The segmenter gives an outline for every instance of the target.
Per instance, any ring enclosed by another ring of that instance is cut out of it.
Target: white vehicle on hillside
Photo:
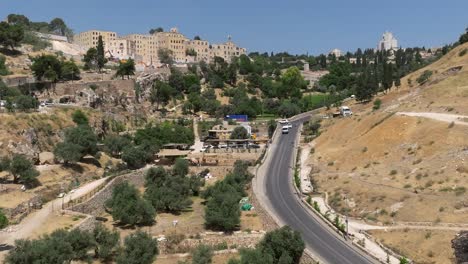
[[[350,116],[353,114],[349,107],[347,106],[342,106],[339,108],[340,112],[340,113],[343,117]]]
[[[281,120],[280,119],[279,124],[284,125],[289,123],[288,119],[282,119],[284,120]]]
[[[282,134],[288,134],[289,132],[289,128],[290,130],[289,126],[285,125],[286,126],[283,126],[281,130],[282,132]]]

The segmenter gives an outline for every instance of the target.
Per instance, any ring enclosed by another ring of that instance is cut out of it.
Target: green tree
[[[127,163],[127,166],[131,169],[138,169],[143,167],[148,159],[150,154],[145,151],[142,147],[136,146],[128,146],[122,149],[122,160]]]
[[[0,45],[4,46],[5,48],[9,48],[13,51],[18,45],[19,47],[20,43],[24,37],[24,30],[22,26],[17,24],[11,25],[6,22],[0,22]]]
[[[65,129],[65,138],[64,143],[71,143],[80,146],[82,149],[81,153],[82,157],[88,154],[92,155],[96,154],[98,150],[97,147],[97,137],[93,131],[91,127],[85,125],[81,125],[76,127]]]
[[[153,263],[156,257],[159,253],[157,242],[157,240],[152,238],[147,234],[141,231],[137,231],[136,233],[132,234],[125,238],[124,245],[124,249],[118,257],[116,263],[119,264],[149,264]]]
[[[240,264],[273,264],[275,263],[272,256],[268,254],[266,254],[257,249],[244,249],[240,251],[241,257],[239,263]]]
[[[6,57],[2,55],[0,55],[0,76],[3,75],[8,75],[10,73],[6,65],[5,66],[6,58]]]
[[[97,67],[99,71],[100,73],[102,69],[107,62],[107,60],[105,56],[104,45],[103,40],[101,35],[99,35],[98,39],[98,43],[96,48],[97,52],[96,57]]]
[[[82,157],[82,150],[83,148],[79,145],[73,143],[61,142],[56,145],[54,149],[54,155],[59,159],[63,160],[65,164],[74,163],[78,162]]]
[[[200,36],[196,35],[194,38],[194,40],[201,40]]]
[[[153,223],[156,214],[154,209],[149,202],[142,199],[137,189],[127,182],[123,182],[114,187],[111,198],[105,202],[106,207],[110,209],[114,221],[118,221],[122,224],[133,226],[136,225],[148,225]]]
[[[174,63],[173,58],[173,52],[170,50],[166,48],[160,48],[162,49],[158,49],[158,55],[159,61],[163,64],[171,65]]]
[[[199,196],[201,187],[203,187],[205,184],[205,180],[202,178],[196,175],[192,175],[189,179],[190,191],[191,189],[192,195],[197,196]]]
[[[128,59],[128,60],[124,62],[120,61],[119,64],[116,74],[116,76],[121,76],[123,80],[126,75],[128,79],[130,75],[135,75],[135,63],[133,59]]]
[[[171,175],[162,168],[153,168],[149,170],[146,175],[146,183],[145,198],[150,201],[154,208],[159,211],[179,212],[192,204],[192,202],[189,197],[191,193],[189,178],[185,177],[185,165],[180,162],[175,170],[177,174]],[[184,174],[182,176],[178,174]]]
[[[31,109],[35,109],[37,108],[39,104],[36,98],[33,97],[28,95],[21,95],[14,98],[14,99],[16,106],[17,109],[21,111],[28,111]]]
[[[299,232],[292,230],[289,226],[285,226],[281,228],[267,233],[262,240],[257,246],[258,249],[263,252],[273,256],[275,264],[281,259],[284,253],[288,254],[287,258],[288,257],[292,259],[292,263],[299,263],[301,257],[305,248],[305,244]]]
[[[92,47],[93,48],[88,49],[86,53],[83,58],[83,62],[85,63],[84,68],[86,70],[92,69],[96,69],[98,61],[98,53],[96,48]]]
[[[237,126],[239,127],[234,128],[230,136],[231,139],[248,139],[249,137],[248,131],[242,126]]]
[[[12,158],[9,166],[9,170],[12,175],[14,178],[14,182],[17,183],[20,181],[25,184],[27,185],[31,185],[35,181],[37,176],[39,176],[39,172],[38,172],[30,161],[23,155],[15,154]]]
[[[8,224],[9,223],[8,219],[4,213],[3,212],[1,208],[0,209],[0,229],[1,229],[5,228]]]
[[[156,103],[157,104],[156,109],[159,109],[159,106],[161,103],[165,105],[166,104],[170,101],[171,97],[176,93],[175,89],[168,84],[159,80],[156,80],[153,84],[152,88],[150,92],[150,101],[152,104]]]
[[[299,114],[301,110],[299,106],[296,104],[295,104],[288,100],[286,100],[282,102],[277,112],[279,116],[286,117],[290,117]]]
[[[207,202],[205,210],[205,225],[209,228],[215,230],[219,230],[227,232],[231,232],[239,228],[240,222],[239,196],[236,189],[232,186],[223,182],[224,186],[215,190]]]
[[[132,143],[131,139],[129,137],[116,135],[108,135],[104,140],[104,146],[105,152],[109,154],[114,157],[120,157],[120,155],[125,148],[130,147],[131,147]]]
[[[151,29],[149,30],[149,34],[153,34],[161,32],[164,32],[164,29],[161,27],[157,27],[159,28]]]
[[[54,18],[49,24],[49,30],[54,33],[58,34],[62,36],[65,36],[69,30],[64,21],[60,18]]]
[[[192,264],[211,264],[212,262],[213,252],[211,248],[211,247],[201,244],[200,245],[196,247],[194,251],[192,253]]]
[[[62,61],[61,64],[61,68],[60,72],[61,74],[60,76],[62,80],[67,80],[65,81],[72,80],[79,80],[80,78],[80,71],[73,59],[69,61]]]
[[[277,94],[279,97],[284,98],[292,97],[296,98],[300,98],[301,96],[301,89],[306,89],[307,85],[302,76],[298,68],[294,66],[289,68],[283,73],[281,77],[282,87],[282,93]]]
[[[87,125],[89,124],[89,120],[85,113],[78,109],[79,110],[75,110],[72,114],[72,119],[75,124],[80,125]]]
[[[95,258],[97,258],[105,262],[109,262],[112,258],[113,254],[114,255],[119,243],[119,233],[116,231],[111,231],[109,230],[101,224],[98,224],[93,231],[93,238],[95,242],[95,246],[94,250],[95,254]]]
[[[91,259],[89,255],[88,256],[88,251],[94,248],[94,244],[93,237],[91,233],[86,231],[83,231],[77,228],[70,230],[66,235],[66,243],[69,243],[71,245],[73,253],[72,254],[72,259],[85,261],[86,260],[90,261]]]
[[[30,20],[26,16],[19,14],[9,14],[7,17],[7,21],[9,24],[18,25],[22,26],[24,28],[28,28],[30,24]]]
[[[465,30],[465,33],[460,36],[459,41],[460,44],[464,44],[464,43],[468,42],[468,26]]]
[[[178,70],[174,68],[171,69],[171,74],[169,77],[168,84],[172,87],[176,89],[176,91],[180,93],[185,91],[186,89],[184,77],[182,73]]]
[[[187,175],[188,175],[189,169],[189,163],[187,159],[178,158],[175,162],[172,171],[172,173],[177,176],[184,177]]]
[[[54,83],[61,79],[61,75],[62,65],[60,61],[57,56],[51,55],[47,55],[43,54],[32,58],[32,64],[30,67],[34,75],[39,81],[46,80]]]

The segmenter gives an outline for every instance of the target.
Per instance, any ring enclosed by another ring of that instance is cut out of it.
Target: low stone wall
[[[96,216],[101,214],[105,212],[104,203],[111,197],[114,186],[121,183],[126,181],[138,188],[144,186],[144,176],[146,171],[141,170],[116,177],[109,182],[105,187],[100,190],[94,195],[89,199],[84,202],[78,204],[74,204],[73,201],[65,206],[70,210],[82,213]]]
[[[223,233],[216,233],[209,232],[200,234],[200,238],[191,238],[185,239],[177,245],[168,245],[166,240],[158,242],[158,247],[161,253],[161,254],[165,254],[184,253],[189,252],[196,247],[201,244],[211,246],[215,248],[220,245],[225,244],[229,249],[240,248],[254,248],[257,243],[263,238],[265,232],[253,232],[249,233],[243,232],[237,232],[231,235],[227,235]]]
[[[34,210],[34,206],[41,204],[42,204],[42,198],[39,196],[34,196],[34,197],[20,204],[13,208],[6,208],[2,209],[2,210],[7,217],[11,222],[19,222],[24,218],[33,210]]]

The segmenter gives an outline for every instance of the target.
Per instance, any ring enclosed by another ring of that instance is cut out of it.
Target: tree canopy
[[[110,209],[114,221],[118,221],[122,224],[134,226],[135,225],[148,225],[153,223],[156,214],[152,205],[141,197],[137,189],[127,182],[123,182],[114,187],[111,198],[105,202],[106,207]]]
[[[124,248],[121,253],[117,258],[116,264],[149,264],[153,263],[156,257],[159,253],[157,242],[158,241],[147,234],[141,231],[137,231],[136,233],[132,234],[125,238],[124,244]]]

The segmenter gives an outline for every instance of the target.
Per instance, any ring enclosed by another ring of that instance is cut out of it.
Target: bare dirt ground
[[[179,261],[187,261],[191,264],[191,257],[189,256],[185,257],[181,257],[170,255],[161,255],[163,256],[158,256],[158,259],[153,263],[156,264],[173,264],[178,262]],[[212,260],[212,264],[223,264],[227,263],[229,259],[238,257],[240,255],[236,253],[227,253],[225,254],[216,254],[214,255]]]
[[[448,264],[453,263],[454,259],[453,252],[451,248],[451,241],[455,236],[457,232],[451,231],[416,230],[406,230],[392,231],[377,230],[368,232],[379,241],[391,248],[395,251],[407,256],[416,263],[427,263]]]

